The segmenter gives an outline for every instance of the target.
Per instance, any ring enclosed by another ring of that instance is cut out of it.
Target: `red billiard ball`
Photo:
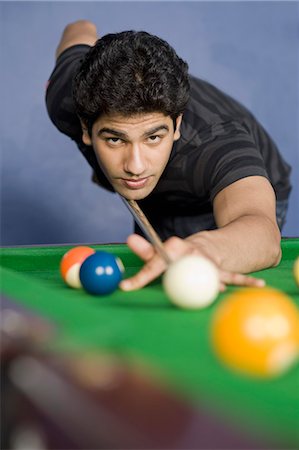
[[[86,246],[78,246],[73,248],[66,253],[64,255],[60,263],[60,272],[63,279],[66,284],[73,288],[80,288],[82,287],[79,276],[80,267],[87,257],[95,253],[95,250],[90,247]]]

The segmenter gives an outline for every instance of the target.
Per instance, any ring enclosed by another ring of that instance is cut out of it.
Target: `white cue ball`
[[[218,271],[215,265],[209,260],[201,256],[187,255],[170,264],[163,277],[163,287],[171,302],[179,307],[187,309],[196,309],[203,308],[211,304],[216,298],[219,292],[219,286],[220,284]]]

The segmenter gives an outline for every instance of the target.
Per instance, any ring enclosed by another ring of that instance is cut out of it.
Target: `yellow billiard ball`
[[[293,273],[294,275],[295,281],[298,287],[299,287],[299,257],[297,257],[297,259],[295,261],[293,269]]]
[[[211,343],[216,354],[223,363],[238,372],[251,376],[265,378],[277,376],[283,373],[299,358],[299,311],[297,307],[289,297],[278,290],[267,288],[244,288],[233,293],[220,303],[213,316],[211,326]]]

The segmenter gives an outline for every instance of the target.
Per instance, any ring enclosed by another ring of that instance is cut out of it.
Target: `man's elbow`
[[[273,252],[273,260],[272,267],[278,266],[281,260],[282,256],[282,252],[280,246]]]
[[[66,34],[72,34],[80,32],[96,32],[96,25],[92,22],[88,20],[84,19],[81,19],[67,24],[64,30],[65,35]]]
[[[281,234],[277,226],[272,235],[271,250],[271,264],[269,264],[273,267],[277,266],[280,262],[282,257],[281,242]]]

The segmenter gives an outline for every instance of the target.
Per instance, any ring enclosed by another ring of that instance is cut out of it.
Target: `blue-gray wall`
[[[294,185],[287,224],[283,234],[287,236],[299,236],[299,124],[298,109],[299,105],[298,40],[298,2],[271,2],[0,2],[0,21],[1,69],[0,77],[1,101],[0,131],[2,156],[1,167],[1,233],[2,245],[30,244],[35,243],[123,242],[132,229],[132,222],[128,212],[115,195],[104,192],[90,182],[91,171],[71,141],[56,130],[48,118],[44,103],[44,87],[54,64],[54,52],[63,29],[67,23],[82,18],[94,20],[101,34],[129,29],[143,29],[156,34],[169,41],[183,58],[187,59],[193,73],[208,80],[235,97],[251,109],[268,130],[293,168],[292,180]]]

